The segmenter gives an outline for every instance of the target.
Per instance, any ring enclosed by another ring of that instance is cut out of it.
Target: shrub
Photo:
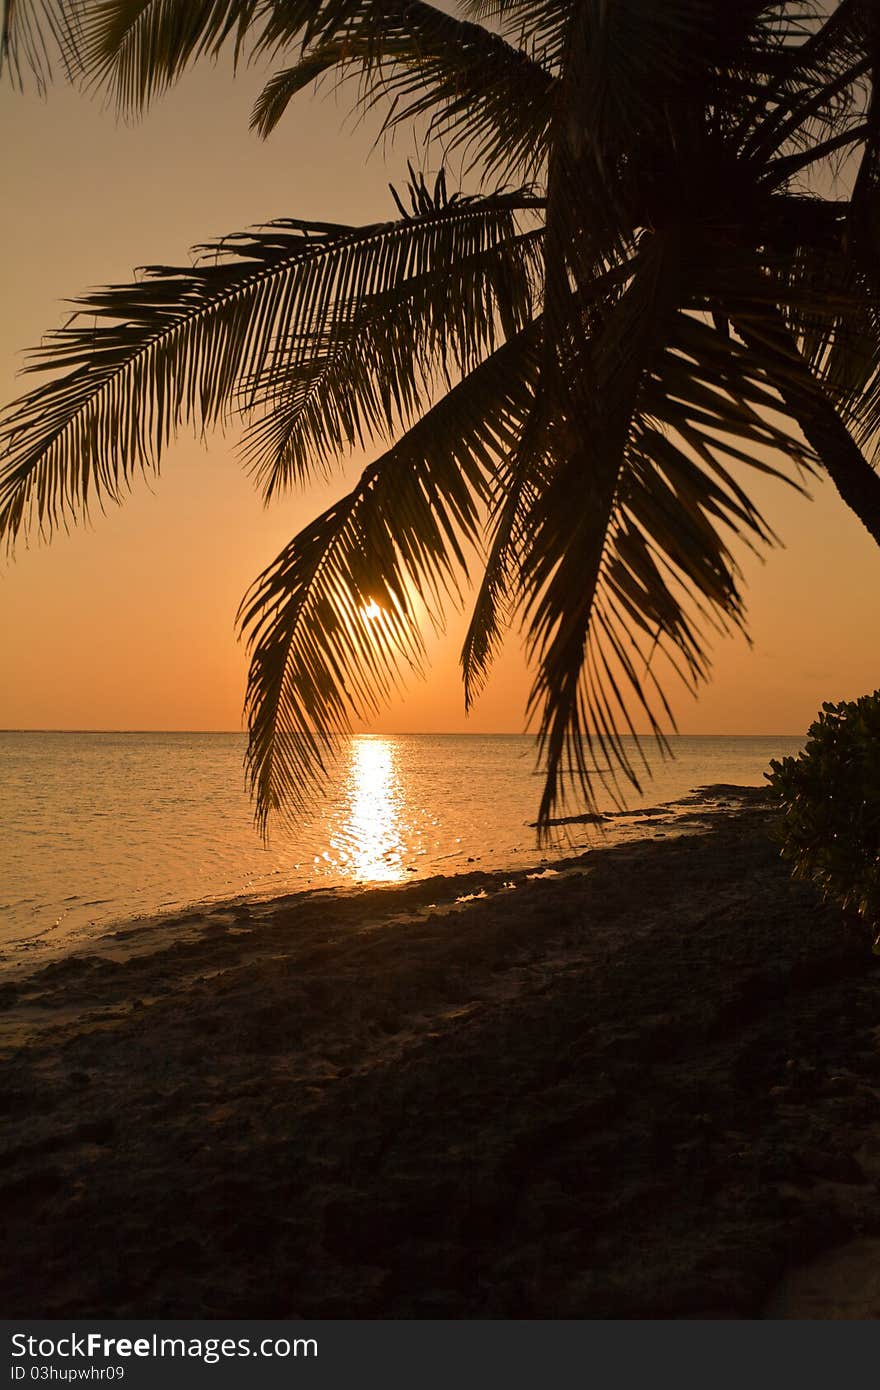
[[[793,875],[812,880],[827,898],[838,900],[845,909],[856,910],[876,934],[880,928],[880,690],[856,701],[826,704],[809,730],[805,748],[797,757],[771,761],[767,781],[783,805],[782,854],[794,861]],[[875,951],[879,950],[880,934],[875,938]]]

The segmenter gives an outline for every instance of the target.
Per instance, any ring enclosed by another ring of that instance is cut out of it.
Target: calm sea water
[[[554,849],[537,849],[534,828],[541,782],[535,771],[533,740],[519,736],[363,736],[349,740],[326,798],[294,833],[276,833],[265,847],[254,830],[242,772],[244,737],[232,734],[0,733],[0,946],[8,953],[30,946],[80,940],[123,918],[246,894],[267,895],[342,884],[395,882],[478,866],[486,869],[521,866],[597,842],[581,825],[568,828]],[[798,740],[782,737],[683,737],[674,739],[675,761],[658,763],[641,805],[677,800],[697,786],[721,782],[760,785],[770,758],[797,751]],[[612,835],[640,833],[630,824],[620,823]]]

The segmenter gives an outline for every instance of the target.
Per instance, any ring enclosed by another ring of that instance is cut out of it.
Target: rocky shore
[[[6,1317],[196,1317],[537,1318],[878,1317],[880,1239],[880,973],[863,930],[790,878],[772,837],[773,815],[759,792],[721,797],[701,833],[599,848],[557,874],[471,875],[351,893],[313,893],[259,905],[240,903],[124,928],[80,954],[10,970],[0,984],[0,1217],[7,1254],[0,1270],[0,1303]]]

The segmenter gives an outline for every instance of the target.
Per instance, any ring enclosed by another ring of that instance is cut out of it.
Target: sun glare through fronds
[[[380,606],[376,600],[370,600],[360,611],[362,617],[367,624],[373,623],[379,620],[385,616],[385,610]]]

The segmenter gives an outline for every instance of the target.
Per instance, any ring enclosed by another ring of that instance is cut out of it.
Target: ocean
[[[535,865],[626,836],[644,834],[636,818],[611,822],[604,835],[579,823],[560,829],[552,846],[538,847],[534,828],[541,786],[532,738],[513,735],[368,735],[347,739],[327,795],[293,831],[275,832],[266,846],[255,831],[243,773],[244,735],[209,733],[8,732],[0,734],[0,951],[6,959],[41,946],[76,944],[124,919],[245,895],[264,897],[311,889],[402,882],[415,877]],[[653,760],[653,775],[642,796],[627,798],[632,809],[678,801],[698,786],[721,783],[761,786],[770,758],[796,752],[801,741],[790,737],[683,736],[672,739],[673,761]]]

